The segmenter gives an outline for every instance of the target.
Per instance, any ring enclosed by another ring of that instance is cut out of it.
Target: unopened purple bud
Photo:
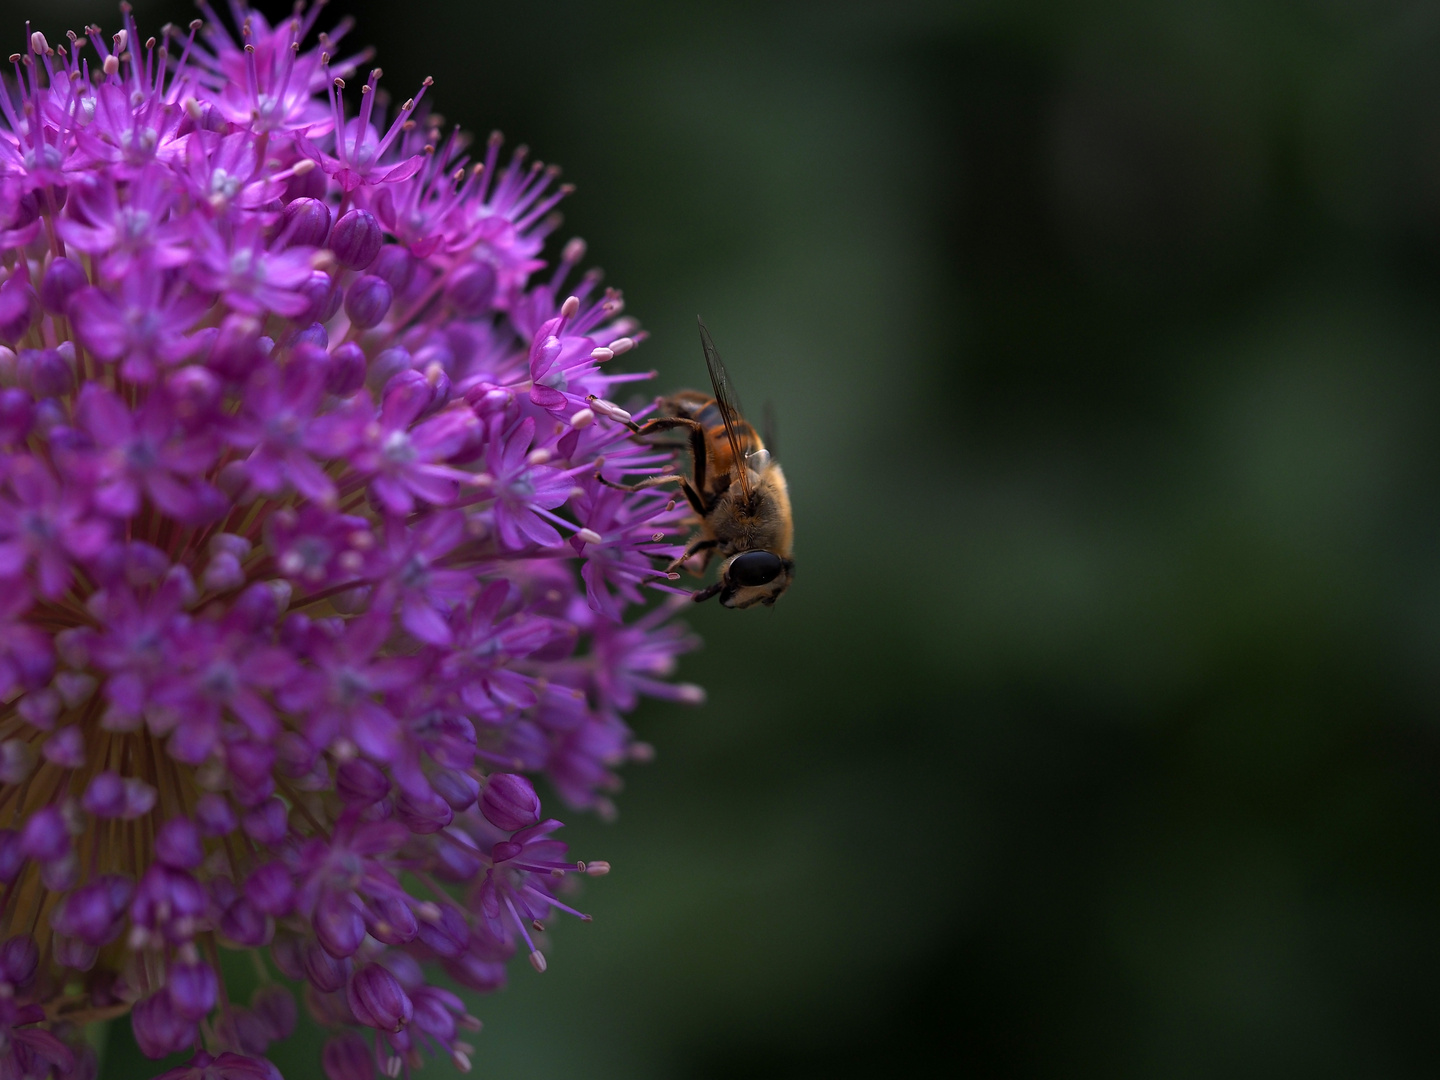
[[[403,295],[412,280],[414,268],[414,259],[402,245],[390,244],[382,248],[371,269],[372,273],[388,282],[397,296]]]
[[[286,240],[286,247],[298,246],[317,247],[323,245],[330,230],[331,214],[328,206],[320,199],[310,198],[297,198],[286,205],[282,214],[281,234]]]
[[[223,795],[211,792],[203,793],[197,800],[194,813],[195,819],[203,834],[209,836],[222,836],[231,832],[239,825],[236,815]]]
[[[26,932],[9,937],[0,947],[0,978],[17,988],[27,986],[33,979],[38,968],[39,950],[34,938]]]
[[[47,739],[42,748],[42,754],[47,761],[62,768],[73,769],[82,767],[85,759],[84,750],[84,736],[80,726],[76,724],[62,728]]]
[[[369,329],[379,324],[390,308],[393,298],[393,288],[384,279],[374,275],[364,275],[352,283],[347,291],[345,299],[345,311],[352,324],[359,329]]]
[[[358,949],[365,936],[365,927],[360,902],[352,892],[327,890],[321,894],[312,918],[314,931],[320,943],[329,954],[338,958],[348,957]]]
[[[57,257],[51,261],[42,278],[39,296],[44,309],[53,314],[64,315],[73,294],[90,283],[85,272],[79,264],[66,257]]]
[[[322,1064],[327,1080],[375,1080],[376,1070],[374,1055],[364,1039],[356,1032],[346,1031],[326,1042],[322,1054]]]
[[[245,882],[245,895],[256,908],[268,915],[279,917],[287,915],[293,906],[295,889],[292,875],[282,862],[275,860],[261,865],[252,872]]]
[[[257,989],[251,999],[251,1007],[266,1025],[272,1040],[278,1041],[286,1039],[294,1032],[298,1018],[295,998],[288,989],[274,982]]]
[[[34,770],[38,762],[37,754],[29,742],[18,737],[0,742],[0,781],[9,784],[17,784],[23,782]]]
[[[0,286],[0,342],[13,347],[28,332],[32,323],[37,299],[34,290],[21,276],[13,275]]]
[[[321,322],[313,322],[308,326],[298,331],[289,339],[289,343],[292,348],[304,345],[325,349],[328,345],[329,339],[327,330]]]
[[[179,869],[192,869],[200,865],[204,858],[200,832],[195,823],[185,818],[172,818],[164,823],[157,832],[155,840],[155,856],[162,864]]]
[[[412,357],[409,351],[402,347],[397,346],[381,351],[370,366],[366,379],[366,385],[373,391],[381,391],[395,375],[412,370]]]
[[[540,801],[530,781],[520,774],[500,773],[489,776],[480,803],[482,814],[490,823],[507,832],[512,832],[532,826],[539,821],[541,809]]]
[[[356,971],[347,984],[347,1000],[357,1020],[364,1025],[388,1032],[399,1032],[413,1017],[413,1006],[411,1000],[392,973],[379,964],[369,964]]]
[[[341,264],[350,269],[364,269],[376,258],[383,241],[383,232],[379,221],[368,210],[352,209],[342,216],[335,225],[330,235],[329,246]]]
[[[363,350],[356,342],[345,342],[331,352],[326,387],[328,392],[339,397],[348,397],[354,394],[364,385],[367,371],[367,361]]]
[[[59,859],[70,850],[70,838],[62,812],[56,806],[47,806],[35,812],[23,825],[20,832],[20,851],[25,857],[43,862]]]
[[[24,440],[28,436],[35,419],[35,408],[32,396],[19,388],[12,387],[0,390],[0,446],[13,446]]]
[[[468,774],[458,770],[444,769],[436,769],[430,777],[431,786],[450,806],[455,812],[462,812],[476,803],[480,790],[480,782]]]
[[[271,797],[261,804],[246,811],[242,819],[242,829],[249,836],[258,842],[266,844],[275,844],[284,838],[288,831],[287,811],[283,802],[278,797]]]
[[[386,896],[371,901],[365,908],[365,924],[371,936],[385,944],[398,945],[414,940],[418,931],[418,922],[410,905],[397,896]]]
[[[124,811],[126,800],[125,786],[121,776],[109,770],[94,775],[82,796],[81,805],[86,812],[103,819],[120,817]]]
[[[58,349],[42,349],[38,350],[22,349],[18,355],[18,370],[22,387],[29,390],[36,398],[50,398],[62,396],[73,388],[75,372]]]
[[[103,947],[115,939],[122,930],[124,912],[134,892],[133,884],[127,879],[114,875],[105,875],[69,893],[57,908],[52,920],[53,927],[59,933],[97,947]]]
[[[78,939],[58,935],[52,940],[53,958],[61,967],[75,971],[89,971],[95,964],[98,958],[98,947]]]
[[[0,833],[0,882],[9,883],[17,877],[25,862],[25,857],[21,851],[19,833],[12,829],[2,829]]]
[[[317,942],[312,941],[305,944],[302,951],[302,961],[303,975],[316,989],[327,993],[341,989],[346,983],[351,965],[348,960],[333,956]]]
[[[467,317],[477,317],[485,314],[492,308],[496,290],[497,278],[494,268],[487,262],[469,262],[452,274],[445,290],[446,298],[458,314]]]
[[[438,917],[428,918],[420,923],[417,937],[425,945],[442,958],[455,958],[465,952],[470,942],[471,935],[469,926],[461,912],[453,905],[445,905],[440,908]]]
[[[219,981],[213,968],[202,960],[194,963],[172,962],[168,969],[166,985],[174,1012],[183,1019],[197,1021],[210,1013],[214,1008],[218,999]]]
[[[242,896],[231,903],[226,909],[221,919],[220,929],[223,936],[236,944],[248,947],[258,947],[268,943],[274,928],[273,922],[251,904],[247,898]]]
[[[390,780],[377,765],[362,758],[356,758],[342,764],[336,771],[336,791],[342,800],[365,805],[378,801],[390,792]]]
[[[197,1033],[196,1023],[179,1016],[175,1011],[168,991],[162,990],[136,1004],[132,1011],[132,1026],[137,1044],[147,1057],[158,1059],[185,1049],[194,1043]]]
[[[454,817],[454,812],[444,799],[433,793],[413,796],[403,791],[396,802],[396,815],[413,833],[426,834],[437,832],[449,825]]]
[[[331,277],[326,272],[316,270],[295,290],[308,299],[310,306],[294,318],[297,323],[326,322],[338,311],[342,298],[340,291],[334,287]]]
[[[167,383],[174,409],[182,422],[189,423],[205,415],[218,400],[222,389],[221,384],[212,371],[197,365],[187,365],[172,374]]]
[[[277,968],[286,976],[296,980],[305,978],[303,957],[304,943],[298,935],[289,931],[281,931],[276,937],[270,949],[271,957]]]

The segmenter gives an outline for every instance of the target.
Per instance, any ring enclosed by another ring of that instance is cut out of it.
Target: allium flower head
[[[277,1075],[263,1054],[296,1024],[295,983],[312,1015],[336,1031],[322,1058],[331,1080],[397,1076],[438,1052],[468,1069],[467,1006],[436,977],[482,992],[498,988],[517,949],[544,971],[537,935],[553,913],[571,913],[574,876],[609,869],[570,859],[527,774],[542,774],[570,807],[609,811],[617,764],[645,754],[622,720],[641,694],[695,701],[699,690],[666,681],[693,640],[674,622],[663,560],[675,555],[684,512],[665,494],[600,487],[599,457],[635,472],[665,465],[666,452],[633,444],[608,400],[627,377],[604,367],[642,338],[593,273],[565,288],[585,249],[572,240],[547,276],[537,276],[559,198],[554,172],[490,140],[477,157],[426,113],[424,86],[397,107],[385,100],[379,74],[335,52],[344,26],[312,42],[317,5],[273,27],[234,0],[231,31],[202,3],[206,21],[143,40],[127,11],[116,35],[91,27],[54,45],[31,32],[0,97],[0,1078],[85,1076],[82,1024],[127,1014],[145,1054],[194,1054],[172,1077],[263,1080]],[[225,991],[221,951],[251,950],[270,977],[247,1005]]]

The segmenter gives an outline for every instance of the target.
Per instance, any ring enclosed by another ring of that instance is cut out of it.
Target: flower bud
[[[411,370],[413,362],[410,352],[403,347],[395,346],[382,351],[377,355],[366,376],[366,385],[373,391],[381,391],[395,375]]]
[[[21,277],[13,274],[0,287],[0,342],[13,346],[28,333],[34,317],[34,309],[37,298],[32,287]]]
[[[13,387],[0,390],[0,446],[13,446],[24,440],[28,435],[35,420],[35,410],[33,398],[26,391]]]
[[[540,801],[530,781],[522,775],[507,773],[498,773],[487,778],[485,789],[480,800],[481,812],[490,823],[507,832],[512,832],[532,826],[538,822],[541,809]]]
[[[335,957],[317,942],[306,942],[302,950],[302,974],[316,989],[326,993],[336,991],[346,985],[350,965],[347,960]]]
[[[219,985],[217,975],[209,964],[198,961],[194,963],[172,962],[169,966],[166,985],[175,1014],[186,1020],[197,1021],[209,1014],[217,1004]]]
[[[379,964],[369,964],[356,971],[347,984],[347,1001],[359,1023],[387,1032],[399,1032],[413,1017],[413,1006],[409,997],[391,972]]]
[[[346,1031],[326,1042],[322,1055],[322,1064],[327,1080],[374,1080],[376,1073],[374,1055],[364,1039],[355,1031]]]
[[[80,725],[72,724],[61,729],[49,737],[42,746],[42,755],[49,763],[68,769],[74,769],[82,767],[84,763],[84,737]]]
[[[366,934],[360,902],[353,892],[327,889],[322,892],[312,918],[315,934],[322,947],[331,955],[338,958],[348,957],[357,951]]]
[[[194,1043],[197,1031],[195,1022],[179,1016],[174,1009],[169,993],[164,989],[135,1004],[132,1013],[132,1026],[137,1044],[147,1057],[158,1059],[185,1049]]]
[[[352,209],[342,216],[335,225],[330,236],[329,245],[340,264],[350,269],[364,269],[376,258],[383,241],[383,232],[379,221],[368,210]]]
[[[17,877],[25,862],[25,857],[20,849],[19,833],[12,829],[2,829],[0,833],[0,882],[8,884]]]
[[[338,397],[349,397],[355,393],[364,385],[367,369],[367,361],[363,350],[356,342],[345,342],[331,352],[326,384],[326,391]]]
[[[467,773],[450,769],[436,769],[430,777],[431,786],[442,799],[456,812],[462,812],[476,803],[480,788],[480,782]]]
[[[345,299],[345,310],[353,325],[362,330],[371,328],[379,324],[390,308],[393,298],[393,288],[383,279],[374,275],[364,275],[352,283],[347,291]]]
[[[365,906],[364,913],[365,925],[371,936],[385,944],[398,945],[414,940],[418,931],[418,923],[409,904],[395,895],[373,899]]]
[[[59,397],[69,392],[74,386],[74,370],[58,349],[23,350],[19,351],[17,368],[22,388],[29,390],[36,398],[48,398]]]
[[[398,244],[388,244],[383,246],[371,269],[372,273],[386,281],[392,288],[397,296],[404,294],[413,277],[414,259],[404,247]]]
[[[0,781],[9,784],[20,784],[31,774],[38,763],[37,754],[29,742],[17,737],[0,742]]]
[[[340,765],[336,772],[336,790],[342,800],[363,805],[376,802],[390,792],[390,780],[379,767],[363,758],[356,758]]]
[[[73,294],[89,284],[85,271],[77,262],[65,257],[57,257],[51,261],[42,278],[39,293],[39,298],[45,310],[53,314],[64,315]]]
[[[25,987],[32,981],[38,968],[39,952],[35,939],[27,932],[9,937],[0,947],[0,978],[15,988]]]
[[[23,856],[42,862],[47,862],[61,857],[70,851],[70,837],[63,815],[58,807],[48,805],[33,813],[20,829],[20,851]]]
[[[250,837],[260,843],[269,844],[278,843],[288,833],[288,821],[285,805],[279,798],[271,797],[264,802],[246,811],[242,818],[242,829]]]
[[[493,305],[497,281],[495,270],[489,263],[476,261],[465,264],[453,273],[445,288],[446,299],[458,314],[467,317],[476,317],[487,313]]]
[[[327,348],[329,340],[327,331],[321,322],[313,322],[308,326],[295,332],[289,339],[289,343],[292,348],[304,345],[311,346],[321,349]]]
[[[308,299],[311,305],[303,312],[295,316],[293,321],[298,324],[327,322],[338,310],[342,298],[339,290],[333,286],[333,281],[329,274],[318,270],[311,273],[308,279],[301,284],[296,291]]]
[[[165,865],[178,869],[192,869],[200,865],[204,857],[200,831],[195,824],[187,818],[172,818],[163,823],[158,830],[155,839],[155,854],[157,859]]]
[[[236,944],[249,947],[258,947],[267,943],[273,931],[273,923],[246,898],[242,896],[231,903],[226,909],[221,919],[220,929],[223,936]]]
[[[288,1038],[295,1030],[298,1017],[295,999],[288,989],[276,983],[271,983],[257,989],[251,999],[251,1007],[256,1015],[265,1023],[271,1039],[278,1041]]]
[[[330,230],[331,214],[329,207],[321,199],[301,197],[295,199],[286,205],[282,214],[281,235],[285,239],[287,247],[301,246],[316,247],[323,245]]]
[[[292,876],[284,864],[277,860],[272,860],[256,868],[245,881],[245,896],[260,911],[272,916],[279,917],[287,915],[293,906],[295,889]]]
[[[222,836],[231,832],[239,825],[236,816],[224,796],[213,792],[206,792],[198,798],[195,807],[195,819],[202,833],[208,836]]]

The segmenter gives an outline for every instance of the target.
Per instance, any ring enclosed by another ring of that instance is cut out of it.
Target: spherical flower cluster
[[[0,94],[0,840],[0,1079],[86,1074],[81,1024],[129,1014],[140,1049],[152,1057],[194,1052],[173,1078],[271,1078],[265,1050],[296,1025],[295,984],[312,1015],[337,1031],[322,1055],[331,1080],[397,1076],[438,1051],[467,1069],[472,1016],[441,980],[483,993],[501,985],[517,948],[544,970],[536,938],[581,875],[608,869],[570,860],[526,773],[543,775],[567,805],[607,811],[617,763],[645,752],[621,719],[641,694],[696,701],[697,689],[665,681],[693,640],[671,620],[675,596],[624,622],[653,590],[676,593],[662,565],[678,552],[685,514],[666,493],[617,490],[596,477],[651,474],[672,464],[673,451],[636,444],[613,397],[628,376],[601,367],[641,338],[593,273],[566,287],[585,250],[572,240],[548,274],[540,255],[560,197],[553,172],[489,141],[475,161],[416,97],[389,109],[372,71],[348,105],[344,87],[366,57],[336,58],[339,30],[310,42],[318,6],[273,27],[235,2],[233,31],[214,17],[143,40],[126,9],[123,29],[108,39],[95,27],[55,45],[32,32]],[[266,978],[248,1005],[227,994],[218,958],[225,948],[253,953]]]

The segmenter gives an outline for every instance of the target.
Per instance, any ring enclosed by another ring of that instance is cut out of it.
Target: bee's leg
[[[634,492],[673,483],[680,485],[687,501],[696,512],[702,516],[707,512],[703,501],[687,479],[679,474],[667,474],[650,477],[635,484],[627,485],[608,480],[598,470],[594,476],[602,485],[626,492]]]
[[[691,595],[692,602],[700,603],[705,601],[718,594],[724,587],[724,581],[719,581],[702,590],[696,592]]]
[[[687,417],[660,417],[633,428],[635,434],[641,436],[681,428],[688,430],[694,472],[693,485],[697,491],[704,491],[706,486],[707,455],[705,445],[705,429],[699,422]]]
[[[701,538],[692,541],[680,556],[676,557],[667,567],[667,572],[672,572],[695,554],[704,551],[708,552],[718,546],[718,540]]]

